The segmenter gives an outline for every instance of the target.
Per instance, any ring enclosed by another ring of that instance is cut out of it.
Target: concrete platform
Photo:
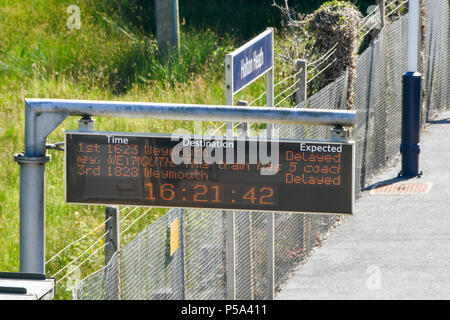
[[[330,234],[328,238],[294,274],[282,288],[276,299],[336,299],[340,300],[351,299],[450,299],[450,111],[443,113],[427,127],[421,137],[420,170],[424,171],[422,178],[407,179],[406,183],[432,183],[430,192],[422,194],[371,194],[369,189],[363,192],[362,197],[356,201],[355,215],[347,218]],[[400,162],[373,178],[370,183],[388,182],[396,177],[400,170]]]

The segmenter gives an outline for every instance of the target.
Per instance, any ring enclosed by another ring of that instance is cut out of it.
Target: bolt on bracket
[[[330,140],[338,142],[347,141],[349,140],[350,133],[348,128],[340,125],[335,125],[331,130],[331,135]]]

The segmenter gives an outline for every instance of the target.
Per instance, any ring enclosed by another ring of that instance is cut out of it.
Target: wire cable
[[[370,20],[369,18],[379,9],[379,5],[377,5],[372,11],[368,13],[368,15],[363,18],[360,22],[359,30],[361,30]],[[362,25],[361,24],[363,21],[365,22]],[[365,21],[364,20],[365,20],[367,21]]]
[[[286,89],[276,96],[275,95],[274,100],[278,98],[293,87],[297,85],[298,84],[300,79],[297,79],[293,84]]]
[[[120,231],[120,235],[122,235],[124,233],[133,225],[145,215],[153,208],[151,208],[146,211],[136,219],[128,226],[127,227],[126,229],[121,232]]]
[[[281,84],[290,79],[298,76],[303,70],[301,68],[298,72],[293,75],[290,76],[280,81],[273,86],[274,88]]]
[[[237,124],[233,126],[233,129],[237,129],[235,128],[239,127],[239,125],[240,125],[244,122],[238,122]]]
[[[253,103],[261,99],[263,96],[267,94],[267,93],[265,90],[261,95],[249,103],[248,106],[252,105]]]
[[[374,29],[375,29],[374,26],[371,28],[360,37],[363,38]]]
[[[392,5],[399,0],[394,0],[389,3],[385,3],[385,6],[386,8]]]
[[[107,246],[110,243],[105,243],[105,244],[98,248],[84,260],[78,265],[70,271],[60,279],[55,283],[58,284],[60,282],[76,270],[82,265],[90,258],[100,250]]]
[[[406,0],[404,1],[398,6],[391,11],[387,14],[386,13],[386,18],[388,17],[394,12],[400,8],[406,3],[410,0]]]
[[[101,224],[91,231],[80,238],[74,241],[68,245],[60,251],[45,263],[45,265],[52,261],[53,260],[60,255],[60,254],[73,245],[79,242],[84,239],[95,231],[102,227],[104,227],[106,223],[107,222],[112,218],[110,217],[107,219]]]
[[[215,126],[214,130],[211,135],[214,135],[221,129],[225,126],[226,126],[226,123],[221,123],[223,124],[219,127],[217,127]]]
[[[136,207],[130,211],[124,218],[120,220],[120,224],[121,223],[129,217],[130,215],[131,214],[139,208],[137,207]]]
[[[76,258],[69,263],[54,274],[51,276],[54,277],[60,273],[71,265],[86,253],[90,250],[100,241],[109,233],[109,229],[108,231],[95,241],[92,245]]]
[[[308,66],[312,66],[323,60],[327,60],[329,57],[330,56],[334,53],[337,48],[338,42],[336,42],[331,49],[330,49],[321,57],[313,61],[308,63]],[[320,65],[322,62],[319,64]]]
[[[284,101],[291,96],[297,91],[298,91],[298,88],[295,89],[295,90],[288,95],[283,99],[276,104],[275,105],[274,107],[276,107],[282,103]]]
[[[306,82],[309,83],[313,80],[319,75],[322,73],[337,60],[336,57],[335,59],[320,71],[309,80]]]

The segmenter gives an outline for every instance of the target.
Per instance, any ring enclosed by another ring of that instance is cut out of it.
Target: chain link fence
[[[75,299],[226,299],[227,286],[226,249],[226,212],[218,210],[172,209],[168,213],[146,228],[133,240],[115,254],[107,266],[83,279],[72,292]],[[354,93],[357,124],[351,133],[357,147],[356,180],[356,193],[366,187],[368,178],[399,156],[401,133],[402,77],[407,68],[407,14],[385,26],[377,38],[357,59]],[[423,74],[423,123],[432,118],[435,112],[450,107],[449,69],[449,0],[428,0],[424,2],[425,24],[420,40],[421,52],[419,71]],[[283,213],[275,213],[275,285],[277,291],[293,271],[320,243],[336,222],[341,220],[342,216]],[[236,262],[236,299],[266,299],[267,247],[267,213],[237,211],[235,220]],[[347,74],[344,75],[298,106],[309,108],[346,108]],[[278,127],[281,138],[314,139],[325,140],[330,138],[330,129],[316,126],[293,126],[283,125]],[[180,248],[171,256],[169,250],[169,226],[177,217],[180,221]]]

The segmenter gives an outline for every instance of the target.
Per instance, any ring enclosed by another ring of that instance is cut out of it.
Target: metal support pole
[[[266,275],[267,279],[266,296],[268,300],[274,300],[275,278],[275,212],[266,212],[267,224],[267,266]],[[274,66],[267,74],[266,84],[267,106],[269,108],[274,108]],[[272,139],[274,135],[274,127],[273,123],[267,123],[267,133],[268,139]],[[274,47],[272,42],[272,48]]]
[[[225,58],[225,105],[229,106],[233,106],[234,104],[233,83],[233,59],[232,55],[228,54]],[[227,122],[226,125],[226,135],[229,136],[233,136],[234,134],[233,126],[233,122]]]
[[[107,245],[105,248],[105,265],[108,265],[112,258],[115,253],[120,250],[120,217],[119,208],[115,206],[107,206],[105,209],[105,231],[106,235],[105,238],[105,242]]]
[[[236,276],[235,263],[236,259],[235,254],[235,210],[230,210],[225,212],[226,216],[226,262],[227,282],[226,295],[228,300],[236,300]],[[225,84],[226,106],[233,106],[234,102],[233,85],[233,70],[232,55],[226,55],[225,60]],[[226,136],[234,136],[234,123],[229,121],[226,124]]]
[[[227,210],[226,213],[226,256],[227,278],[227,287],[226,291],[228,300],[236,300],[236,265],[235,238],[236,240],[235,231],[235,220],[236,212],[233,210]],[[226,122],[226,136],[234,136],[234,122]],[[233,105],[233,95],[231,91],[231,102],[229,97],[228,90],[227,93],[227,104]]]
[[[403,76],[402,135],[402,140],[400,149],[402,156],[402,163],[401,176],[406,177],[413,177],[419,175],[420,132],[421,116],[421,74],[417,72],[418,52],[419,28],[419,0],[409,0],[408,27],[408,70]]]
[[[407,60],[408,72],[417,72],[418,58],[418,52],[419,30],[419,15],[420,11],[419,0],[409,0],[408,25],[408,53]]]
[[[236,295],[235,272],[235,210],[226,211],[226,258],[227,280],[227,285],[226,292],[227,300],[236,300]]]
[[[178,53],[180,45],[179,42],[179,19],[178,0],[155,0],[155,6],[156,20],[158,48],[164,57],[168,57],[171,52]]]
[[[302,59],[297,59],[296,62],[296,72],[297,76],[296,79],[297,83],[296,88],[297,90],[295,94],[295,99],[296,105],[300,104],[301,102],[306,101],[307,95],[307,61]]]
[[[266,81],[266,101],[267,101],[266,105],[271,108],[274,107],[274,64],[272,64],[272,68],[267,72]],[[271,48],[274,48],[274,39],[272,36],[272,43]],[[274,33],[274,29],[272,28],[267,28],[272,30],[272,34]],[[272,50],[272,57],[274,57],[274,54]]]
[[[45,273],[45,164],[50,161],[51,157],[46,155],[46,138],[69,114],[65,112],[56,113],[50,112],[43,114],[39,114],[30,106],[26,104],[25,111],[25,152],[14,156],[15,161],[20,164],[20,272],[33,273]]]
[[[350,133],[349,128],[338,125],[334,126],[331,130],[331,138],[330,140],[334,142],[340,142],[345,143],[349,142],[350,138]],[[356,203],[355,202],[356,190],[355,179],[353,179],[352,184],[352,204]],[[354,150],[353,149],[352,160],[352,172],[355,172],[356,168],[356,154]],[[311,226],[309,222],[308,227],[310,227]],[[352,210],[353,212],[353,207]]]
[[[266,274],[267,280],[267,291],[266,295],[268,300],[274,300],[275,278],[275,221],[274,212],[266,212],[267,220],[267,276]]]
[[[253,213],[249,213],[244,216],[239,218],[239,231],[237,235],[238,240],[241,244],[239,254],[239,266],[240,272],[239,283],[236,290],[239,292],[239,299],[248,300],[253,300],[253,287],[252,252],[253,248],[252,241],[252,219]],[[248,137],[249,135],[247,122],[241,122],[237,127],[237,135],[241,137]],[[237,103],[238,106],[248,106],[248,101],[239,100]]]
[[[21,154],[15,156],[15,161],[20,164],[20,213],[20,272],[29,273],[45,273],[45,177],[45,164],[51,159],[50,156],[31,157]]]

